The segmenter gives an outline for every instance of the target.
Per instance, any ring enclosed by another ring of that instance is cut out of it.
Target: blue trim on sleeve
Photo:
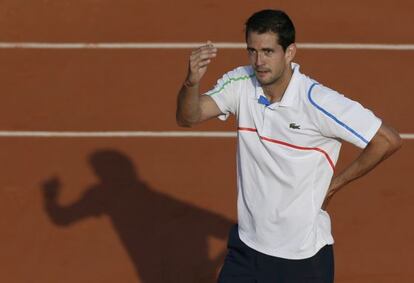
[[[316,103],[312,98],[311,94],[313,89],[316,85],[318,85],[320,84],[316,82],[312,84],[308,92],[308,98],[312,105],[314,106],[320,111],[332,119],[337,123],[353,134],[365,143],[367,144],[370,142],[365,139],[365,138],[350,127],[341,121],[332,114],[327,111],[317,104]]]

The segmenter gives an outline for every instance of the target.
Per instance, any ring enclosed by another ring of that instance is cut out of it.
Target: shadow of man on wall
[[[213,259],[208,256],[208,236],[226,239],[232,221],[218,214],[198,208],[194,206],[153,190],[149,185],[142,181],[130,159],[119,151],[108,149],[94,152],[90,155],[89,162],[100,181],[87,188],[78,201],[66,206],[59,205],[58,198],[61,187],[58,177],[53,177],[43,184],[45,210],[55,225],[67,226],[77,221],[93,216],[106,215],[110,217],[114,228],[118,234],[134,265],[138,276],[143,283],[155,283],[178,282],[182,283],[205,282],[213,282],[216,271],[224,258],[224,253]]]

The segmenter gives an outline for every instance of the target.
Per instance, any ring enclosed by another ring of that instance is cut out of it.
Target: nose
[[[256,66],[260,66],[263,65],[263,56],[262,52],[258,52],[257,51],[255,60]]]

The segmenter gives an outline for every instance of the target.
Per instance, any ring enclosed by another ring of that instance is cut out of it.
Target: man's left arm
[[[381,162],[387,158],[395,152],[401,147],[402,143],[401,137],[399,135],[395,130],[388,126],[382,124],[378,131],[361,153],[353,162],[340,173],[332,179],[327,195],[322,206],[325,210],[331,199],[339,190],[352,181],[364,175],[373,169]]]

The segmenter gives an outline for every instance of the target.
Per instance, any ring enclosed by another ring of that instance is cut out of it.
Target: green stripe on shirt
[[[248,75],[234,78],[230,78],[229,80],[225,81],[223,85],[218,90],[211,93],[206,93],[207,95],[212,96],[220,92],[229,84],[235,81],[246,80],[251,78],[255,76],[255,74],[250,74],[252,75]]]

